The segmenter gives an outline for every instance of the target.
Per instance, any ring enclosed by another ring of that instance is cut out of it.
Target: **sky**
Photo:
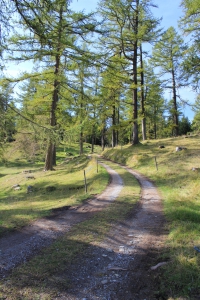
[[[180,6],[181,0],[153,0],[154,4],[158,5],[158,8],[153,8],[152,11],[155,17],[162,18],[161,25],[164,29],[168,29],[171,26],[175,27],[176,30],[179,31],[178,25],[178,21],[183,14],[182,10]],[[95,10],[97,6],[98,0],[73,0],[71,6],[72,10],[80,11],[84,10],[86,12],[96,11]],[[189,100],[193,104],[197,95],[189,88],[185,88],[180,90],[180,96],[185,100]],[[194,114],[190,106],[185,106],[182,110],[183,114],[187,117],[192,121]],[[13,76],[17,75],[19,71],[19,66],[12,66],[7,74],[9,73]],[[168,101],[170,98],[170,93],[166,92],[164,96]]]

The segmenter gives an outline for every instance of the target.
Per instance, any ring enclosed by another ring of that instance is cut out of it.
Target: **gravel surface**
[[[133,210],[132,214],[129,219],[119,223],[114,226],[104,241],[97,246],[91,246],[85,254],[69,269],[60,276],[69,279],[72,287],[71,289],[60,293],[55,299],[82,300],[94,300],[98,299],[105,300],[145,300],[164,299],[161,294],[157,289],[160,272],[160,268],[167,262],[159,261],[159,254],[163,251],[166,232],[164,229],[165,222],[162,210],[161,200],[156,188],[153,183],[142,175],[128,168],[124,167],[138,180],[141,186],[141,198],[138,204]],[[154,270],[150,269],[154,266]]]
[[[5,237],[0,239],[0,277],[5,277],[13,268],[22,263],[32,256],[37,254],[41,249],[49,245],[59,236],[69,231],[72,226],[93,216],[97,212],[101,210],[117,198],[123,186],[123,182],[120,176],[113,170],[109,166],[102,164],[106,169],[110,176],[110,183],[103,193],[87,201],[83,205],[76,207],[66,207],[55,210],[55,213],[50,217],[37,220],[30,225]]]
[[[165,262],[159,260],[159,257],[164,248],[164,242],[166,237],[165,224],[160,197],[153,183],[142,175],[128,168],[124,167],[129,172],[136,177],[141,186],[141,198],[137,205],[134,206],[131,216],[122,222],[115,224],[105,239],[98,245],[88,247],[84,255],[74,262],[67,271],[60,274],[61,278],[69,279],[70,283],[70,289],[58,291],[58,296],[53,299],[84,300],[94,300],[98,299],[105,300],[145,300],[162,299],[162,295],[156,290],[159,279],[159,273]],[[82,206],[76,207],[69,207],[63,208],[63,211],[56,211],[53,216],[36,221],[29,226],[4,238],[0,239],[0,276],[5,277],[13,268],[39,252],[40,249],[49,245],[59,236],[68,231],[73,225],[93,216],[97,212],[101,210],[118,196],[123,186],[123,182],[120,176],[113,170],[109,167],[103,164],[109,173],[111,178],[110,183],[106,190],[100,195],[85,202]],[[151,267],[156,266],[159,262],[161,267],[155,267],[153,271]]]

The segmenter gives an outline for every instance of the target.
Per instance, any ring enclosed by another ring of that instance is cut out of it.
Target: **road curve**
[[[158,299],[155,295],[155,290],[158,294],[159,287],[156,280],[159,275],[158,271],[153,271],[152,267],[156,265],[163,265],[167,263],[162,261],[160,255],[164,249],[164,245],[166,236],[165,225],[165,219],[163,213],[161,198],[155,186],[149,179],[135,171],[127,167],[119,165],[135,176],[141,185],[141,196],[128,218],[114,224],[104,240],[89,247],[86,254],[87,260],[84,256],[74,263],[71,269],[67,269],[63,276],[69,280],[71,288],[59,293],[59,299],[66,300],[97,300],[101,299],[112,300],[153,300]],[[57,300],[57,297],[52,300]]]
[[[19,230],[0,239],[0,277],[4,277],[14,268],[39,252],[43,248],[48,246],[59,236],[64,234],[69,231],[72,226],[93,216],[97,212],[101,210],[117,198],[123,186],[123,180],[114,170],[105,164],[101,163],[110,175],[110,182],[106,189],[99,195],[93,198],[88,200],[80,206],[76,207],[67,207],[63,210],[56,210],[53,216],[36,220],[30,225]]]

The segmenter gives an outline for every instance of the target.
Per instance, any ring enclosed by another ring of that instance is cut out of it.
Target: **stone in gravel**
[[[102,257],[107,257],[107,255],[106,254],[102,254]]]
[[[125,247],[123,246],[119,246],[119,252],[124,253],[125,251]]]
[[[108,283],[108,280],[104,280],[100,282],[103,284],[103,285]]]
[[[163,262],[159,263],[155,266],[151,267],[151,270],[155,270],[161,266],[165,265],[168,263],[166,262]]]
[[[128,245],[132,245],[134,242],[135,241],[130,241],[126,244]]]
[[[106,251],[111,253],[112,252],[114,251],[110,248],[107,248]]]
[[[107,258],[111,261],[115,260],[111,257],[109,257]]]

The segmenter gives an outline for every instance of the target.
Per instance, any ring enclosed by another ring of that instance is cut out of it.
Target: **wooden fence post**
[[[158,170],[158,166],[156,156],[155,157],[155,161],[157,172]]]
[[[85,169],[84,171],[84,175],[85,189],[85,193],[87,193],[87,183]]]

